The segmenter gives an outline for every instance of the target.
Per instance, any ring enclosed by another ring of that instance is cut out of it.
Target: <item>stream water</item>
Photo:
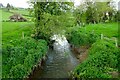
[[[69,75],[72,70],[76,67],[79,62],[76,58],[74,54],[71,53],[73,52],[71,52],[69,44],[66,39],[65,36],[61,35],[63,36],[57,35],[55,35],[51,37],[51,40],[55,40],[54,44],[53,45],[53,49],[49,49],[48,54],[47,52],[47,56],[48,56],[46,61],[43,67],[41,68],[43,69],[39,68],[38,69],[34,71],[33,76],[33,78],[68,78],[71,76]]]

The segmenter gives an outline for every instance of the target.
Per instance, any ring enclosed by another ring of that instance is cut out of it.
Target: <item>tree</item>
[[[93,2],[87,2],[87,6],[86,15],[86,23],[98,23],[98,15],[97,10],[95,6],[95,3]]]
[[[11,7],[9,3],[8,2],[6,7],[9,12]]]
[[[115,8],[114,10],[114,6],[111,6],[111,3],[115,3],[111,1],[113,0],[109,0],[108,2],[97,2],[94,0],[89,0],[88,2],[88,0],[84,2],[74,10],[74,15],[76,19],[76,24],[80,24],[79,25],[82,23],[89,23],[87,24],[92,23],[107,22],[114,21],[114,17],[116,13]]]
[[[114,20],[115,22],[119,21],[120,23],[120,10],[116,11],[114,18]]]
[[[71,13],[71,9],[73,5],[73,3],[71,2],[35,2],[33,3],[34,5],[34,11],[35,15],[34,13],[35,17],[34,15],[35,25],[36,27],[34,33],[35,31],[35,38],[42,38],[48,40],[49,40],[49,37],[54,34],[61,33],[62,33],[64,29],[65,29],[69,26],[70,26],[74,25],[70,22],[74,21],[71,19],[75,19],[70,16],[72,16]]]
[[[2,3],[0,3],[0,8],[3,8],[4,7]]]
[[[100,22],[105,22],[107,19],[109,21],[113,21],[113,18],[116,11],[115,10],[114,6],[111,6],[111,3],[113,3],[112,0],[107,1],[109,2],[96,2],[96,6],[95,6],[97,10],[97,12],[99,15]],[[106,14],[107,14],[107,15],[106,16]]]
[[[83,26],[81,25],[86,23],[86,11],[85,13],[86,9],[86,6],[83,4],[85,3],[82,4],[79,6],[75,8],[73,13],[76,20],[75,21],[75,25]]]

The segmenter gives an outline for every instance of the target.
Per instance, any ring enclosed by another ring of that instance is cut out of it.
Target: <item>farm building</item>
[[[10,21],[19,22],[26,22],[28,20],[24,18],[19,14],[15,14],[9,17]]]

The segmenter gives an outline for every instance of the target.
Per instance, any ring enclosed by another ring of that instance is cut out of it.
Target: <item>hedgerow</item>
[[[2,64],[3,71],[2,72],[2,77],[5,78],[26,78],[31,72],[33,68],[34,70],[34,68],[39,62],[46,53],[47,51],[47,42],[44,40],[39,40],[37,41],[31,38],[26,37],[23,39],[19,39],[18,41],[18,39],[10,41],[10,43],[8,44],[3,44],[2,57],[3,57]]]
[[[74,71],[73,74],[74,77],[79,78],[112,78],[112,75],[110,74],[109,73],[113,71],[117,71],[118,66],[118,62],[117,58],[119,53],[117,52],[119,52],[117,47],[110,41],[103,40],[99,40],[95,42],[89,50],[88,54],[89,54],[88,58],[78,66],[77,67]]]

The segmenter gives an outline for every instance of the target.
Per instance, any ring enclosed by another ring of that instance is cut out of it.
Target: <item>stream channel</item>
[[[64,35],[60,36],[62,35],[55,35],[51,37],[51,41],[52,40],[56,41],[53,43],[53,49],[49,49],[47,54],[47,58],[42,67],[39,67],[36,69],[35,70],[31,76],[29,77],[34,78],[68,78],[70,77],[70,73],[79,63],[80,62],[76,59],[75,55],[71,52],[70,46]]]

